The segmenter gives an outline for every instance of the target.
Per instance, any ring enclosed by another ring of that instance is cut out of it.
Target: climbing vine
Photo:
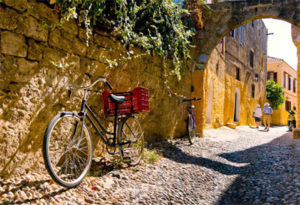
[[[193,20],[197,19],[198,25],[201,25],[199,13],[199,6],[193,6],[204,1],[200,0],[187,0],[183,2],[185,6],[175,3],[171,0],[55,0],[58,6],[63,20],[68,20],[71,18],[78,19],[79,23],[85,26],[87,38],[92,31],[94,27],[109,32],[119,38],[123,44],[127,47],[129,53],[131,46],[135,45],[140,47],[148,53],[156,53],[157,55],[172,59],[174,67],[172,73],[181,79],[180,70],[190,58],[190,52],[191,40],[194,34],[194,27],[186,20],[190,15],[189,9],[193,15]]]

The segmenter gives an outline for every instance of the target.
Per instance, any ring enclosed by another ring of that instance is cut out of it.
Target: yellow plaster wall
[[[285,108],[285,101],[287,100],[291,102],[291,108],[296,107],[297,105],[297,98],[296,93],[293,92],[293,80],[296,79],[297,81],[297,72],[289,65],[284,61],[280,59],[278,61],[272,62],[268,62],[268,67],[267,65],[268,72],[276,72],[277,74],[277,83],[281,86],[283,87],[284,93],[284,98],[285,96],[284,102],[279,109],[275,110],[274,111],[272,117],[272,124],[277,125],[287,125],[288,113]],[[288,74],[292,78],[291,83],[291,90],[288,90],[288,79],[286,76],[286,88],[284,88],[284,73]]]
[[[262,106],[265,101],[265,87],[264,78],[260,78],[258,82],[254,82],[253,73],[248,70],[240,70],[240,80],[236,80],[236,76],[232,73],[229,73],[226,67],[226,61],[225,56],[221,54],[219,45],[217,48],[213,50],[208,63],[208,66],[204,73],[205,77],[205,81],[203,99],[203,111],[204,117],[203,122],[204,128],[215,128],[226,125],[226,123],[235,123],[239,125],[245,125],[254,124],[254,119],[252,115],[255,108],[258,103]],[[235,93],[238,87],[240,91],[240,122],[234,122]],[[211,119],[211,123],[207,123],[206,118],[209,94],[209,89],[211,82],[213,86],[212,110]],[[251,98],[251,85],[255,83],[255,98]]]

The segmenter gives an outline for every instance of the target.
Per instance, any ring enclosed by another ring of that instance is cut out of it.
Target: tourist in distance
[[[263,112],[264,118],[264,122],[265,130],[268,131],[269,131],[270,128],[271,118],[273,112],[272,108],[271,108],[269,103],[265,103],[264,105]]]
[[[255,118],[256,128],[259,128],[259,123],[260,125],[262,115],[262,111],[260,105],[261,104],[257,104],[257,105],[253,113],[253,117]]]

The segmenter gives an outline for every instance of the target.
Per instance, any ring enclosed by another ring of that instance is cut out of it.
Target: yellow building
[[[267,71],[266,67],[267,61],[267,30],[262,20],[256,20],[252,22],[241,26],[233,30],[229,35],[225,36],[218,46],[213,50],[208,63],[208,68],[204,72],[205,77],[204,88],[205,97],[204,108],[205,121],[204,128],[214,128],[230,124],[243,125],[254,124],[253,112],[257,104],[263,105],[266,98],[265,94],[266,78]]]
[[[295,111],[297,104],[296,88],[297,82],[297,71],[295,70],[282,59],[277,58],[273,57],[268,57],[268,61],[267,68],[268,72],[267,77],[268,80],[273,80],[278,84],[282,86],[284,90],[284,94],[285,100],[281,107],[277,110],[274,110],[274,112],[272,116],[272,124],[279,125],[287,125],[287,121],[288,113],[287,111],[294,109]]]

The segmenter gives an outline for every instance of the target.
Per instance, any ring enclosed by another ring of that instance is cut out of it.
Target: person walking
[[[256,127],[258,130],[259,126],[261,119],[262,115],[262,111],[260,105],[261,104],[257,104],[257,105],[253,113],[253,117],[255,118]]]
[[[271,108],[269,103],[265,103],[264,106],[263,110],[262,113],[263,111],[264,122],[265,130],[268,131],[269,131],[270,128],[271,118],[273,112],[272,108]]]

